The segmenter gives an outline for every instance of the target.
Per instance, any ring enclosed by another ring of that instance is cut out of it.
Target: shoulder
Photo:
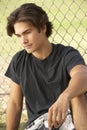
[[[20,50],[22,51],[17,52],[13,57],[12,59],[16,60],[21,58],[25,56],[26,55],[26,51],[24,50]]]
[[[65,55],[72,52],[78,52],[78,50],[70,46],[66,46],[62,44],[54,44],[54,49],[56,49],[58,53],[62,54],[60,55]]]
[[[62,44],[59,43],[55,44],[53,42],[53,44],[57,49],[61,49],[65,50],[76,49],[71,46],[66,46]]]
[[[24,50],[22,50],[18,52],[13,56],[12,61],[12,62],[16,63],[16,64],[21,62],[22,60],[23,62],[23,58],[24,60],[27,54],[28,53]]]
[[[26,59],[27,55],[30,55],[24,50],[22,50],[18,52],[13,56],[11,61],[10,64],[11,67],[14,68],[15,71],[20,70],[21,66],[22,68],[24,64]]]

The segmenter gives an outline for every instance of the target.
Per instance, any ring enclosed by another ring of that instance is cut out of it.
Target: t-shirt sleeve
[[[16,55],[14,56],[13,57],[9,65],[5,74],[5,76],[6,76],[12,80],[16,83],[19,84],[20,83],[20,79],[17,73],[17,60]]]
[[[66,54],[65,54],[64,58],[64,62],[68,73],[69,73],[71,69],[77,65],[81,64],[84,65],[85,65],[85,62],[83,58],[79,52],[79,51],[71,47],[70,47]]]

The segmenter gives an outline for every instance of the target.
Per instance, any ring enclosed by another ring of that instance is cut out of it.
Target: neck
[[[49,56],[52,51],[52,44],[49,42],[45,44],[44,45],[39,51],[40,52],[33,53],[34,56],[41,60],[43,60]]]

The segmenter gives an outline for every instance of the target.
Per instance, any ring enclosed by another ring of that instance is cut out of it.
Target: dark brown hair
[[[13,33],[15,33],[14,28],[14,24],[17,22],[28,22],[30,23],[37,28],[40,33],[41,27],[42,29],[45,24],[46,26],[46,30],[47,28],[46,35],[48,38],[52,33],[52,27],[53,27],[51,22],[50,22],[48,17],[45,11],[40,7],[33,3],[26,3],[22,5],[11,13],[7,18],[7,34],[10,36],[12,36]]]

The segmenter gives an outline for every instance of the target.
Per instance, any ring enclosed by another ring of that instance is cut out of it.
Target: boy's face
[[[24,22],[16,22],[14,25],[15,34],[20,40],[20,42],[24,49],[29,53],[34,53],[40,51],[43,46],[45,41],[47,37],[46,36],[46,28],[45,27],[39,32],[37,28],[33,26],[28,23]]]

